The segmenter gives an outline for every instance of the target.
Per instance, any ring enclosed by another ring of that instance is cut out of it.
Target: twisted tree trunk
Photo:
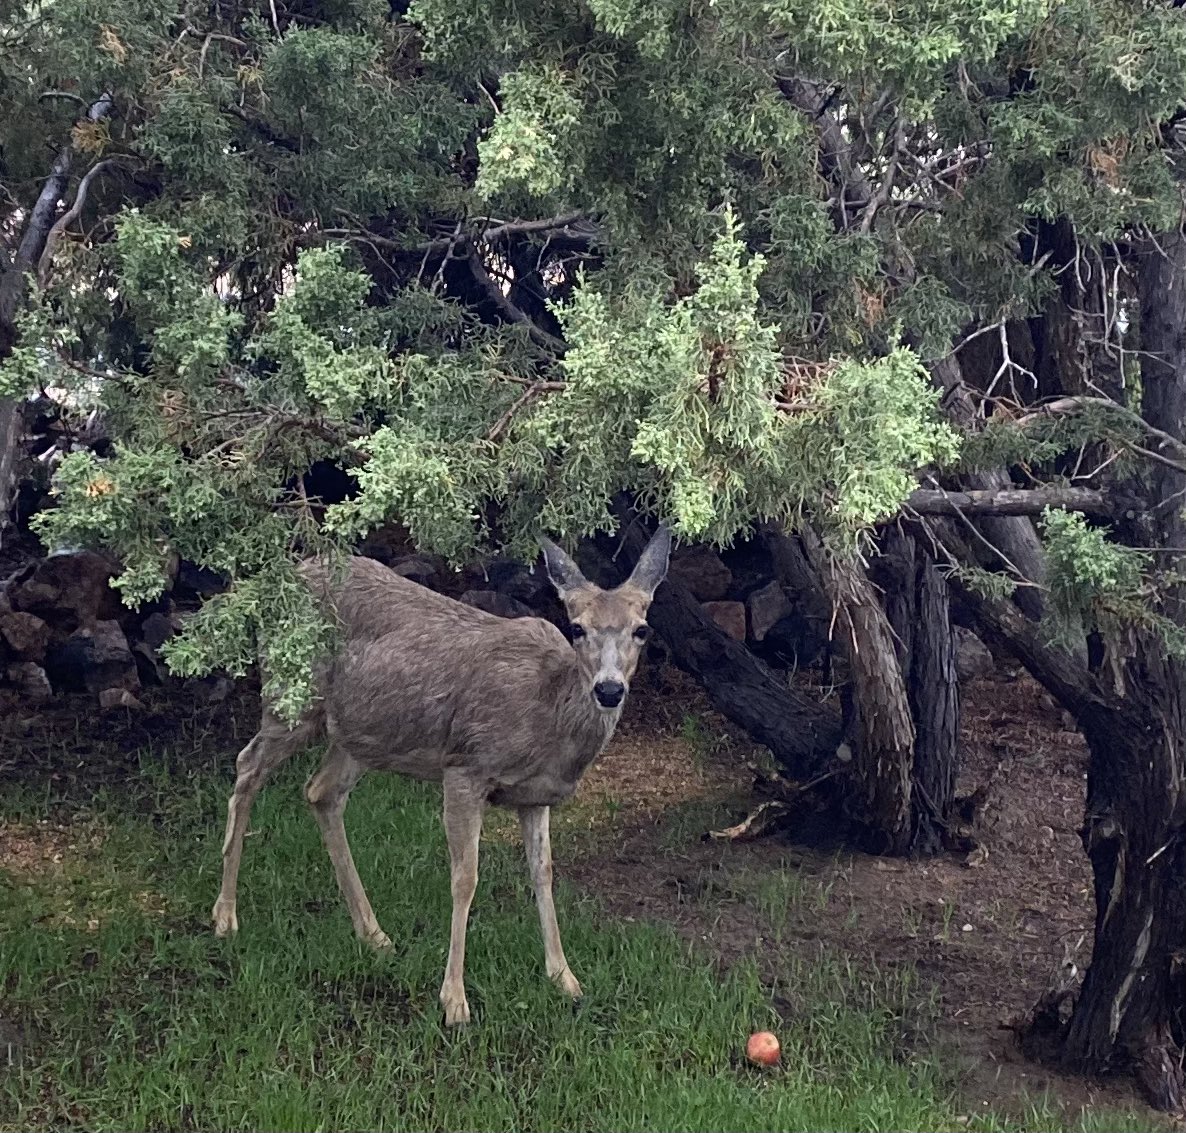
[[[1088,671],[1080,658],[1047,645],[1030,622],[1013,607],[965,593],[984,630],[1012,648],[1039,681],[1076,717],[1090,750],[1087,803],[1082,839],[1093,868],[1096,910],[1093,958],[1067,1026],[1043,1038],[1049,1054],[1068,1068],[1094,1074],[1117,1069],[1133,1070],[1155,1105],[1174,1110],[1186,1103],[1183,1051],[1186,1040],[1186,661],[1167,654],[1165,640],[1144,627],[1106,641],[1108,681]],[[1148,427],[1177,445],[1186,426],[1186,241],[1176,231],[1151,242],[1143,253],[1139,283],[1143,418]],[[1167,581],[1155,610],[1180,632],[1186,629],[1186,586],[1175,581],[1186,574],[1186,516],[1180,503],[1186,492],[1186,470],[1169,458],[1150,464],[1145,509],[1126,518],[1125,542],[1151,549],[1159,576]]]
[[[803,533],[803,545],[834,607],[835,640],[847,662],[852,689],[854,715],[852,741],[854,749],[855,776],[859,797],[854,800],[869,850],[876,853],[902,855],[909,851],[912,838],[912,770],[914,758],[915,730],[893,630],[864,569],[855,558],[840,557],[828,551],[813,532]]]
[[[949,616],[950,596],[946,577],[910,535],[895,527],[887,534],[884,559],[887,578],[887,614],[898,644],[899,663],[904,677],[916,734],[912,770],[911,850],[926,854],[938,852],[943,846],[953,807],[958,766],[959,722],[959,689],[953,633]]]

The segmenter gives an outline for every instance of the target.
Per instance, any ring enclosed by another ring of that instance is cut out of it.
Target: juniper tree
[[[882,849],[899,853],[942,824],[954,747],[947,585],[1077,717],[1093,753],[1085,841],[1097,874],[1095,960],[1067,1028],[1052,1035],[1060,1056],[1091,1071],[1135,1061],[1164,1104],[1180,1097],[1177,951],[1183,939],[1181,493],[1186,487],[1186,356],[1181,355],[1179,101],[1186,78],[1186,29],[1176,5],[1149,0],[781,0],[690,5],[661,0],[370,3],[55,3],[5,5],[0,21],[4,258],[0,263],[1,481],[8,476],[16,398],[49,386],[105,413],[115,452],[69,454],[55,473],[56,506],[36,518],[44,541],[103,543],[125,564],[117,583],[131,604],[160,593],[173,552],[234,578],[169,648],[176,671],[244,670],[262,651],[273,693],[294,713],[307,697],[309,660],[328,640],[292,570],[296,555],[339,550],[384,521],[403,522],[421,546],[460,562],[499,550],[526,557],[541,530],[567,540],[616,527],[615,499],[669,519],[680,538],[724,543],[759,530],[805,569],[835,606],[855,679],[857,810]],[[347,468],[356,490],[324,510],[308,499],[304,476],[317,461]],[[875,587],[892,561],[888,602]]]

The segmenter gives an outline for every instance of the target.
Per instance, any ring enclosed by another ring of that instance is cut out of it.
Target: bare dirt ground
[[[1061,714],[1026,675],[1006,672],[965,689],[961,794],[990,784],[975,834],[982,848],[970,855],[903,861],[796,846],[793,830],[741,844],[703,838],[707,831],[738,821],[755,802],[745,761],[756,749],[706,705],[697,687],[677,672],[641,681],[614,743],[587,776],[574,802],[556,812],[557,874],[604,901],[619,916],[666,921],[727,961],[745,953],[756,955],[773,979],[780,951],[772,946],[770,909],[736,895],[771,877],[785,880],[778,949],[845,957],[860,971],[915,970],[921,991],[935,994],[939,1020],[933,1036],[960,1067],[967,1104],[1025,1111],[1026,1100],[1047,1094],[1073,1111],[1093,1105],[1140,1106],[1125,1082],[1091,1083],[1050,1073],[1022,1057],[1008,1024],[1031,1006],[1069,950],[1081,970],[1089,960],[1092,913],[1089,868],[1078,838],[1085,793],[1086,751],[1078,734],[1064,729]],[[106,714],[98,727],[75,702],[0,719],[0,790],[19,784],[81,806],[77,827],[0,823],[0,861],[48,866],[98,834],[86,817],[85,801],[99,785],[111,789],[144,772],[138,751],[168,752],[171,768],[232,770],[235,755],[259,720],[256,688],[242,681],[224,701],[209,704],[202,687],[148,694],[144,711]],[[1150,1110],[1150,1128],[1165,1126]]]
[[[772,958],[768,925],[754,916],[753,902],[729,900],[730,878],[741,872],[791,870],[797,875],[801,898],[789,906],[781,944],[803,953],[840,954],[873,971],[909,967],[938,998],[938,1042],[959,1066],[968,1103],[1024,1112],[1027,1098],[1048,1097],[1073,1112],[1096,1105],[1142,1107],[1126,1081],[1089,1082],[1051,1072],[1023,1057],[1010,1025],[1028,1011],[1068,957],[1084,971],[1090,959],[1092,919],[1091,872],[1079,839],[1086,789],[1087,751],[1078,732],[1065,730],[1063,715],[1027,675],[1014,671],[976,682],[964,690],[961,795],[989,785],[975,829],[980,848],[971,854],[909,861],[882,859],[848,851],[825,853],[794,843],[794,830],[740,844],[701,839],[709,823],[719,828],[740,819],[754,802],[744,758],[754,747],[704,705],[697,689],[683,682],[673,708],[643,696],[632,704],[619,736],[582,787],[582,798],[608,793],[632,811],[623,823],[621,839],[557,868],[623,915],[668,921],[726,958],[750,949]],[[661,819],[674,809],[686,811],[675,846]],[[715,747],[689,740],[688,715],[699,722],[693,733],[729,737]],[[1165,1120],[1149,1111],[1151,1129]],[[713,900],[694,899],[708,886]]]

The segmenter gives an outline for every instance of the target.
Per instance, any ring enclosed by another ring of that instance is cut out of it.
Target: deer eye
[[[574,623],[570,625],[571,635],[574,640],[580,640],[586,636],[586,630],[582,625]]]
[[[635,639],[640,642],[645,642],[651,636],[651,630],[649,626],[645,625],[641,625],[635,630],[633,635]]]

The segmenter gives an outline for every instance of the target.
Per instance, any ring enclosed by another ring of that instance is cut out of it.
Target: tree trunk
[[[1120,703],[1107,713],[1086,712],[1079,718],[1091,752],[1084,844],[1093,865],[1097,914],[1093,958],[1064,1039],[1061,1056],[1068,1065],[1096,1072],[1117,1063],[1131,1065],[1154,1103],[1168,1110],[1186,1103],[1186,1078],[1181,1061],[1186,1027],[1183,966],[1186,961],[1186,662],[1164,656],[1163,643],[1139,632],[1131,658],[1124,659]],[[1148,425],[1179,438],[1186,424],[1186,241],[1176,231],[1145,247],[1139,280],[1143,413]],[[1159,462],[1149,474],[1158,506],[1137,518],[1137,538],[1155,548],[1158,569],[1180,577],[1186,562],[1186,522],[1180,500],[1186,491],[1186,473]],[[1181,584],[1169,588],[1158,611],[1181,627],[1186,626],[1186,592]]]
[[[24,294],[25,275],[36,269],[54,221],[59,202],[65,193],[73,157],[73,144],[66,144],[59,151],[35,203],[29,211],[16,252],[6,270],[0,272],[0,362],[9,355],[15,342],[15,319]],[[24,408],[18,399],[0,398],[0,538],[9,525],[17,483]],[[111,96],[105,94],[88,109],[87,118],[93,122],[106,117],[113,107]]]
[[[887,534],[883,564],[887,577],[887,614],[898,644],[899,661],[905,680],[916,735],[914,747],[911,851],[932,855],[942,848],[953,808],[958,767],[959,721],[959,691],[954,640],[949,614],[950,598],[946,579],[930,556],[921,551],[914,538],[895,527]]]
[[[1166,656],[1163,642],[1144,629],[1109,640],[1111,684],[1087,670],[1081,659],[1045,644],[1036,626],[1010,605],[964,592],[986,633],[1012,648],[1035,677],[1076,717],[1090,749],[1087,806],[1082,838],[1093,868],[1096,910],[1093,959],[1067,1025],[1053,1035],[1053,1056],[1067,1068],[1089,1073],[1132,1069],[1154,1105],[1173,1110],[1186,1103],[1186,1078],[1181,1061],[1186,1032],[1186,662]],[[1143,416],[1150,428],[1181,438],[1186,420],[1186,240],[1172,232],[1145,249],[1139,283]],[[1150,464],[1148,508],[1132,517],[1127,543],[1151,548],[1164,587],[1156,611],[1180,628],[1186,627],[1186,590],[1172,580],[1183,576],[1186,520],[1180,501],[1186,490],[1186,475],[1170,461]]]
[[[915,728],[892,629],[871,582],[855,558],[841,558],[830,553],[809,530],[803,536],[804,547],[834,607],[837,643],[847,661],[853,693],[855,769],[859,792],[858,805],[868,850],[876,853],[900,855],[908,853],[912,839],[912,770],[914,759]]]
[[[1183,1026],[1182,966],[1186,959],[1186,755],[1182,741],[1186,734],[1186,670],[1159,656],[1159,642],[1142,641],[1140,661],[1129,665],[1130,686],[1123,707],[1085,715],[1081,722],[1091,753],[1087,807],[1082,839],[1094,872],[1096,912],[1093,958],[1062,1042],[1061,1059],[1072,1069],[1094,1074],[1130,1065],[1153,1102],[1165,1110],[1178,1109],[1186,1099],[1180,1046]]]

